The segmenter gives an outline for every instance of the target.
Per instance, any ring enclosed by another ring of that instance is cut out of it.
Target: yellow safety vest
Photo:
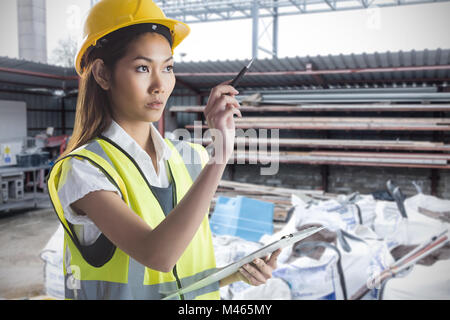
[[[194,237],[171,272],[164,273],[144,266],[116,247],[102,234],[93,245],[87,246],[80,245],[72,226],[65,218],[58,194],[59,188],[64,184],[70,165],[67,160],[72,157],[87,160],[99,168],[114,185],[118,188],[125,203],[153,229],[166,218],[162,206],[135,160],[125,151],[108,138],[102,136],[71,152],[54,164],[49,174],[47,183],[50,197],[56,213],[65,230],[64,235],[64,256],[65,294],[67,299],[160,299],[182,287],[187,286],[213,272],[216,268],[213,244],[207,213]],[[172,151],[168,164],[173,188],[173,208],[183,198],[208,160],[207,152],[202,145],[182,141],[170,140],[166,138],[166,142]],[[214,284],[178,297],[181,299],[220,299],[219,284]]]

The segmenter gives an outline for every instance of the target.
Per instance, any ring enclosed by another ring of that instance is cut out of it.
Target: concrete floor
[[[44,264],[39,255],[57,228],[59,223],[53,210],[49,208],[45,209],[12,211],[8,213],[0,212],[0,299],[29,298],[44,294]]]

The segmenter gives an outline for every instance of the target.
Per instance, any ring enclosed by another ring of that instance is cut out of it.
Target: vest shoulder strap
[[[114,166],[113,162],[103,149],[97,139],[91,141],[86,145],[71,152],[68,156],[81,158],[87,160],[92,164],[100,169],[105,175],[111,183],[117,187],[121,194],[122,199],[129,205],[128,195],[126,187],[124,182]]]
[[[166,141],[170,141],[170,142],[178,152],[180,154],[193,182],[194,182],[209,159],[208,153],[202,145],[181,140],[174,140],[166,138]]]

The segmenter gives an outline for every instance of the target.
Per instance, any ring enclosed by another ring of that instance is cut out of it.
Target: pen
[[[231,86],[236,87],[236,86],[240,81],[241,79],[244,75],[249,69],[254,59],[252,59],[247,66],[244,66],[244,67],[239,73],[232,81],[230,84]]]
[[[235,87],[240,81],[245,74],[249,69],[254,59],[251,59],[251,60],[248,65],[243,67],[237,76],[231,81],[230,85],[235,88]]]

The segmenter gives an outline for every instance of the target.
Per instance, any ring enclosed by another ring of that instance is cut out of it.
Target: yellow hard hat
[[[181,43],[184,38],[189,34],[190,30],[188,25],[179,21],[167,18],[161,9],[152,0],[101,0],[92,7],[84,23],[83,38],[75,60],[75,66],[77,73],[81,76],[83,71],[81,65],[82,58],[90,46],[95,46],[98,40],[104,36],[114,31],[124,27],[142,23],[154,23],[163,25],[170,29],[173,38],[172,49],[172,54],[174,48]]]

